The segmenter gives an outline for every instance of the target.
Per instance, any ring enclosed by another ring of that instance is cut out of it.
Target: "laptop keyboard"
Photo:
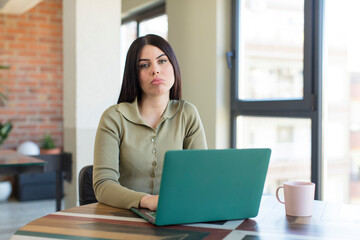
[[[146,212],[144,213],[151,217],[156,218],[156,212],[154,212],[148,211],[150,212]]]

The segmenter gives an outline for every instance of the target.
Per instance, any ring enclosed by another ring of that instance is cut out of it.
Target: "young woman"
[[[177,60],[173,50],[167,41],[156,35],[146,35],[135,40],[130,47],[127,55],[123,80],[121,91],[117,105],[113,105],[103,113],[98,128],[95,141],[93,181],[94,191],[98,201],[111,206],[122,208],[140,207],[156,210],[165,152],[169,150],[192,149],[206,149],[207,145],[202,122],[195,106],[181,99],[181,76]]]

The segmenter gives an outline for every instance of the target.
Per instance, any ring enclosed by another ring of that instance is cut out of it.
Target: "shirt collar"
[[[146,125],[141,116],[138,107],[138,102],[136,97],[133,102],[129,103],[127,102],[123,102],[117,105],[117,110],[128,120],[134,123]],[[180,107],[180,101],[176,100],[169,100],[169,101],[165,110],[160,120],[160,122],[169,118],[171,118],[176,114]]]

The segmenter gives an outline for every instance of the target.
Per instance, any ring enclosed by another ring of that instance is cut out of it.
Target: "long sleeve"
[[[184,109],[185,117],[184,117],[186,133],[183,145],[183,149],[207,149],[207,143],[204,128],[199,114],[195,106],[187,102],[186,103]]]
[[[119,158],[120,152],[119,147],[121,140],[121,126],[116,116],[118,115],[113,106],[106,111],[105,111],[100,121],[96,135],[94,154],[94,169],[93,182],[94,190],[97,200],[105,204],[116,207],[123,208],[138,207],[140,200],[147,193],[136,192],[120,185],[119,180],[120,176],[119,169]]]
[[[195,107],[191,104],[185,101],[171,100],[168,104],[156,129],[149,126],[143,121],[138,110],[137,100],[132,103],[122,103],[113,106],[105,111],[100,121],[97,132],[95,142],[93,184],[95,193],[97,200],[105,204],[121,208],[125,208],[138,207],[141,198],[147,194],[159,194],[164,159],[165,153],[169,150],[194,149],[206,149],[207,147],[204,129],[199,115]]]

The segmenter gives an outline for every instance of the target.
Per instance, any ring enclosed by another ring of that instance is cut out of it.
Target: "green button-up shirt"
[[[138,207],[142,197],[147,194],[158,194],[161,180],[163,164],[165,152],[169,150],[192,149],[207,149],[207,144],[204,129],[196,107],[190,103],[183,100],[170,100],[155,130],[144,122],[139,112],[137,100],[131,103],[126,102],[111,106],[102,115],[98,128],[95,141],[93,183],[95,194],[98,201],[108,205],[123,208]]]

